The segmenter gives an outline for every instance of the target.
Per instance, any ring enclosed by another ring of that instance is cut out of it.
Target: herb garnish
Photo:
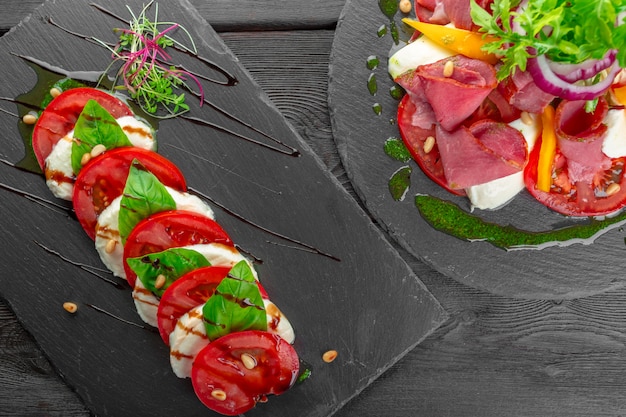
[[[502,56],[503,64],[498,73],[500,80],[511,74],[518,68],[525,72],[527,59],[544,53],[550,59],[556,62],[578,64],[590,59],[601,59],[611,50],[617,50],[617,60],[622,68],[626,67],[626,25],[619,21],[626,9],[626,3],[622,0],[534,0],[530,1],[510,0],[495,0],[492,5],[492,14],[478,6],[475,0],[471,0],[471,15],[474,22],[485,32],[499,39],[484,46],[486,51]]]
[[[185,100],[185,93],[180,90],[192,91],[186,80],[191,77],[199,89],[200,106],[203,102],[204,94],[200,81],[192,74],[169,63],[171,58],[165,49],[169,47],[176,46],[195,54],[196,48],[190,33],[182,26],[177,23],[169,22],[159,22],[158,17],[158,4],[155,4],[154,20],[151,20],[145,15],[154,2],[150,1],[142,10],[138,17],[129,9],[132,16],[130,23],[130,29],[114,29],[119,35],[119,41],[113,48],[103,43],[113,54],[113,63],[121,61],[123,64],[118,73],[123,78],[123,85],[119,85],[115,88],[127,90],[132,98],[137,101],[143,110],[153,116],[161,118],[175,117],[190,110]],[[183,31],[191,46],[186,46],[169,35],[178,30]]]

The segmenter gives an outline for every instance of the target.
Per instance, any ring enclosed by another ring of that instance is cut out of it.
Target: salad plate
[[[580,297],[602,292],[623,286],[626,278],[623,273],[626,234],[619,223],[603,230],[593,239],[579,239],[575,232],[592,220],[571,218],[552,212],[523,191],[504,207],[497,210],[471,210],[468,200],[446,192],[424,175],[413,161],[403,162],[389,157],[383,149],[387,140],[400,138],[396,114],[399,102],[395,84],[387,72],[388,57],[410,34],[400,19],[407,16],[398,11],[392,16],[383,13],[380,1],[348,0],[336,32],[331,59],[329,90],[329,102],[333,132],[341,157],[352,183],[366,208],[397,242],[413,255],[438,271],[464,284],[500,295],[538,299],[563,299]],[[504,236],[509,225],[529,233],[548,232],[569,228],[574,231],[571,239],[563,245],[554,244],[543,248],[529,247],[506,250],[483,240],[472,241],[438,230],[422,217],[416,206],[417,195],[426,195],[451,202],[482,224],[495,225]],[[403,198],[395,200],[389,190],[389,179],[402,169],[411,170],[410,186]],[[393,40],[394,26],[399,42]]]
[[[292,324],[296,334],[294,347],[310,376],[281,396],[272,397],[245,415],[302,416],[330,416],[446,320],[446,313],[341,184],[333,177],[273,105],[212,28],[203,20],[188,1],[160,3],[159,20],[184,25],[197,45],[197,54],[173,53],[171,57],[186,68],[214,80],[237,80],[232,83],[202,81],[206,102],[190,101],[189,119],[175,118],[161,121],[157,127],[158,152],[176,164],[184,174],[188,185],[213,208],[216,220],[255,264],[260,280]],[[0,292],[61,376],[96,416],[216,415],[197,400],[190,381],[175,377],[169,364],[169,352],[158,333],[142,323],[136,312],[129,288],[111,284],[116,281],[103,267],[91,239],[83,232],[68,203],[52,197],[41,175],[16,167],[27,151],[21,138],[21,109],[14,100],[38,86],[38,72],[53,73],[86,80],[106,70],[112,55],[98,41],[117,42],[113,28],[128,27],[114,15],[130,20],[131,11],[138,13],[144,5],[139,1],[108,1],[102,5],[110,14],[88,2],[64,1],[46,2],[28,18],[0,39],[4,76],[0,84],[0,124],[3,128],[0,170],[3,249]],[[339,356],[330,364],[323,360],[324,352],[335,349]],[[79,308],[73,315],[63,308],[65,302],[75,303]]]

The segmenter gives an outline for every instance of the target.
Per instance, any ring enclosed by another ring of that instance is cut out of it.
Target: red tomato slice
[[[134,147],[122,147],[110,150],[92,160],[82,168],[76,179],[73,194],[73,206],[78,220],[90,238],[95,239],[95,228],[98,216],[114,199],[122,194],[131,164],[134,159],[138,160],[164,184],[172,188],[182,191],[186,191],[186,182],[184,176],[175,164],[156,152]]]
[[[128,283],[134,288],[136,275],[127,264],[126,259],[137,257],[152,253],[160,252],[169,248],[180,247],[197,244],[219,243],[232,246],[233,242],[228,235],[217,222],[205,216],[196,213],[180,210],[174,210],[155,214],[137,224],[128,237],[124,246],[124,266]]]
[[[528,163],[524,172],[524,178],[527,190],[540,202],[551,209],[559,213],[570,216],[599,216],[612,213],[626,206],[626,158],[613,158],[611,168],[605,171],[598,172],[593,183],[570,183],[565,164],[565,159],[558,149],[552,173],[553,184],[549,193],[536,189],[538,160],[541,147],[541,139],[539,139],[530,154]],[[611,188],[618,191],[606,195]]]
[[[202,350],[195,359],[192,370],[192,383],[197,396],[208,408],[226,415],[238,415],[250,410],[259,400],[270,394],[281,395],[293,385],[299,372],[299,358],[293,347],[279,336],[266,332],[253,330],[232,333],[213,341]],[[248,357],[242,360],[242,356]]]
[[[174,329],[179,318],[190,310],[204,303],[214,294],[215,288],[230,271],[231,267],[215,266],[209,266],[196,269],[182,276],[169,286],[160,299],[157,315],[159,332],[164,342],[169,346],[169,338],[170,334]],[[260,283],[257,283],[263,298],[267,299],[268,295]]]
[[[81,87],[65,91],[50,102],[40,115],[34,127],[32,138],[32,146],[39,165],[43,170],[45,160],[56,143],[64,136],[74,128],[75,124],[85,105],[90,99],[94,99],[108,111],[115,118],[134,114],[129,107],[119,99],[105,91],[87,87]]]
[[[413,158],[424,173],[426,175],[439,186],[456,195],[466,195],[463,190],[453,189],[449,188],[444,173],[439,151],[436,143],[429,152],[424,152],[424,144],[429,136],[435,137],[435,128],[427,129],[423,129],[412,124],[412,119],[417,109],[407,94],[401,101],[398,107],[397,117],[399,130],[403,141]]]

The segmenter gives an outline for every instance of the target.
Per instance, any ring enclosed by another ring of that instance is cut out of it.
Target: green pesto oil
[[[367,87],[369,92],[372,96],[376,95],[376,94],[378,90],[378,86],[376,76],[376,74],[372,73],[368,76],[367,83]]]
[[[525,249],[540,249],[550,246],[566,246],[572,243],[593,239],[602,233],[626,223],[626,211],[613,217],[602,220],[591,219],[588,223],[549,231],[533,232],[522,230],[508,225],[504,226],[486,221],[463,210],[455,204],[432,196],[424,195],[416,195],[415,203],[423,219],[436,229],[461,239],[472,241],[476,240],[488,242],[495,246],[506,250]]]
[[[379,58],[375,55],[371,55],[367,58],[366,65],[369,70],[374,70],[379,67],[377,66],[381,63],[380,62]]]

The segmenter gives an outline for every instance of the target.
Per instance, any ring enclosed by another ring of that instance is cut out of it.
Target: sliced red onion
[[[533,58],[529,58],[527,62],[527,71],[529,71],[538,87],[548,93],[561,98],[569,100],[592,100],[604,93],[611,85],[615,77],[621,69],[615,62],[611,65],[610,70],[606,77],[601,81],[595,84],[589,85],[577,85],[559,78],[551,69],[547,58],[544,54]]]
[[[602,71],[610,67],[615,61],[617,50],[609,50],[602,59],[590,59],[578,64],[568,64],[555,62],[548,59],[549,66],[556,76],[568,82],[576,82],[576,81],[589,79],[595,76]]]

